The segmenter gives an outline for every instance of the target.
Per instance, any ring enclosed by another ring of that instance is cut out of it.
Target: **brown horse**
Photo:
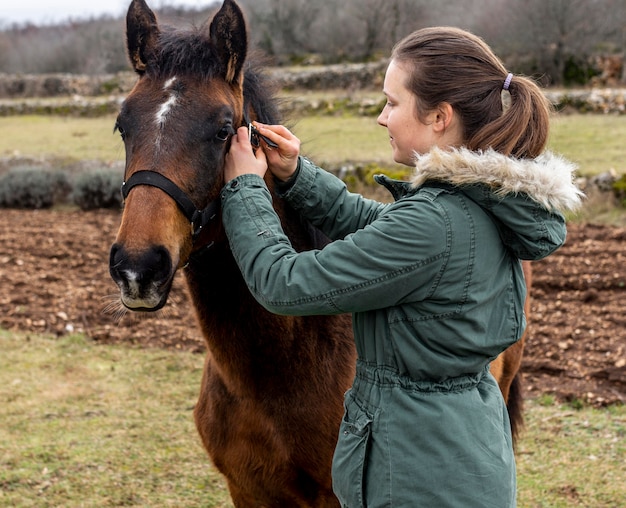
[[[218,196],[223,184],[223,161],[236,128],[255,118],[264,123],[278,123],[277,103],[261,71],[246,62],[247,42],[245,21],[234,0],[227,0],[211,21],[196,29],[181,32],[160,26],[144,0],[132,0],[127,17],[127,42],[130,59],[139,79],[122,106],[116,126],[125,141],[126,165],[123,193],[126,199],[121,225],[110,255],[110,274],[120,288],[122,304],[133,311],[155,311],[165,305],[175,272],[183,269],[208,352],[195,415],[196,427],[211,458],[226,478],[234,504],[238,507],[335,507],[339,505],[331,489],[331,462],[343,410],[342,399],[354,376],[355,358],[350,316],[285,317],[267,313],[251,296],[232,257],[219,217]],[[324,239],[275,196],[274,204],[294,247],[300,250],[322,247]],[[501,361],[517,372],[519,351]]]

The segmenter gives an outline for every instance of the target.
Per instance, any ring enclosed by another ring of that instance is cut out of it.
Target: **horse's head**
[[[116,125],[124,141],[126,154],[125,184],[122,189],[125,205],[120,228],[110,255],[110,274],[120,288],[122,304],[133,310],[157,310],[165,304],[176,270],[187,262],[192,251],[213,240],[217,229],[210,220],[217,214],[217,199],[223,183],[223,164],[230,140],[236,129],[247,121],[249,104],[244,104],[244,64],[247,48],[246,27],[242,13],[233,0],[227,0],[211,21],[196,29],[180,31],[160,27],[154,14],[143,0],[133,0],[127,13],[127,44],[130,62],[140,78],[122,105]]]

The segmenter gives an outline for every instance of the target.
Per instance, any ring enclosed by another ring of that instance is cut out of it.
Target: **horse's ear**
[[[136,72],[141,75],[146,71],[149,58],[155,51],[160,31],[156,17],[152,10],[148,6],[144,0],[133,0],[129,7],[126,20],[127,26],[127,47],[130,60],[133,67]]]
[[[222,7],[216,14],[211,22],[209,31],[211,42],[214,46],[225,70],[225,80],[230,83],[241,83],[242,79],[242,68],[246,57],[247,49],[247,38],[246,27],[243,13],[233,0],[224,0]]]

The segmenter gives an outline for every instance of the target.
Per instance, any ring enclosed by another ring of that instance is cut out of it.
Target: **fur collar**
[[[465,148],[444,151],[439,148],[435,148],[428,153],[416,156],[416,170],[411,180],[413,186],[418,187],[428,180],[446,181],[454,185],[462,185],[483,184],[491,187],[497,196],[502,197],[507,194],[524,193],[547,209],[563,212],[576,209],[580,206],[583,193],[573,184],[574,165],[556,154],[546,152],[535,159],[516,159],[490,149],[485,151],[471,151]]]

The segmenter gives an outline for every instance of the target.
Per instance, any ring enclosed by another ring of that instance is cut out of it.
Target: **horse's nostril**
[[[109,266],[110,273],[113,279],[119,283],[123,282],[127,284],[130,282],[142,285],[150,283],[160,284],[168,281],[171,277],[172,265],[171,257],[168,250],[162,246],[153,246],[138,255],[130,256],[121,244],[114,244],[111,248]]]
[[[109,267],[109,271],[111,276],[116,282],[120,282],[123,278],[121,268],[125,263],[127,257],[124,250],[120,244],[114,244],[111,248],[110,252]]]
[[[117,266],[122,262],[123,256],[123,251],[122,247],[118,244],[114,244],[111,248],[110,252],[110,256],[109,265],[111,269]]]
[[[169,279],[172,266],[171,258],[167,249],[161,246],[153,247],[143,256],[142,263],[145,268],[144,276],[149,276],[154,281],[160,281]]]

